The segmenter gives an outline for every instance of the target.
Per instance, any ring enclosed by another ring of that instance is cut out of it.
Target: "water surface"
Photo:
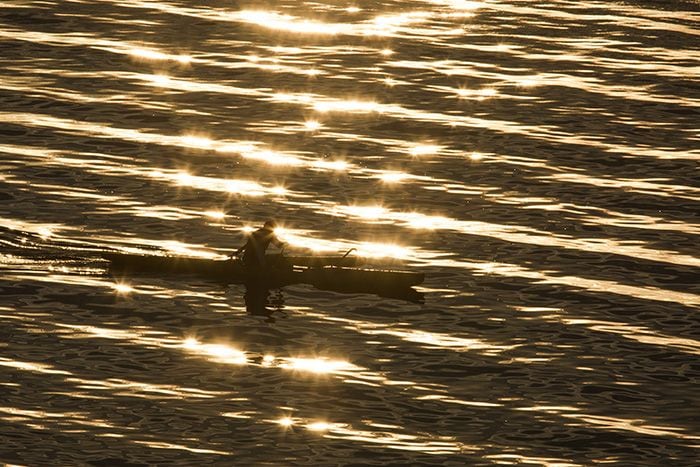
[[[699,135],[700,10],[697,2],[449,1],[280,2],[157,0],[16,0],[0,4],[0,386],[0,461],[20,465],[334,465],[695,465],[699,449],[700,307],[698,239],[700,232]],[[338,294],[301,285],[270,292],[264,312],[249,313],[243,286],[223,286],[195,278],[111,277],[99,253],[109,250],[218,257],[232,253],[248,229],[273,216],[284,226],[278,232],[293,247],[334,254],[352,248],[378,265],[396,264],[426,273],[423,305],[363,294]]]

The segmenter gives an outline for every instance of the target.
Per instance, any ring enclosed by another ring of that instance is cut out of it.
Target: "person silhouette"
[[[268,247],[271,243],[279,248],[283,248],[286,244],[277,238],[275,233],[276,223],[272,220],[267,220],[261,228],[249,234],[246,243],[231,256],[240,256],[243,263],[248,270],[252,272],[261,272],[266,269],[267,265],[265,254]]]

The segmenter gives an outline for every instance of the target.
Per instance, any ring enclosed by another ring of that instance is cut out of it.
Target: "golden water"
[[[698,175],[700,156],[700,8],[696,2],[484,0],[273,2],[194,0],[11,0],[0,6],[0,462],[22,465],[330,465],[694,465],[699,456],[700,309],[700,185]],[[111,277],[99,252],[152,250],[215,258],[233,252],[248,229],[273,216],[282,225],[278,232],[293,248],[335,253],[351,249],[379,264],[397,263],[426,273],[424,305],[360,294],[344,295],[296,285],[273,292],[264,314],[247,312],[242,285],[225,287],[194,278]]]

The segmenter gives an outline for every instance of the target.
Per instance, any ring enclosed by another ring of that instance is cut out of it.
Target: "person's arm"
[[[271,239],[271,243],[278,248],[283,249],[287,244],[279,239],[276,235],[273,235]]]
[[[240,247],[236,250],[229,256],[230,258],[239,257],[241,253],[243,253],[246,248],[248,247],[248,243],[250,239],[250,235],[246,233],[245,238],[245,243]]]
[[[238,257],[242,253],[245,248],[245,244],[244,246],[242,246],[233,252],[229,257],[230,258]]]

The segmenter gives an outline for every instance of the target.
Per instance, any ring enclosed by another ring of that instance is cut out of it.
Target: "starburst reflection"
[[[319,374],[331,374],[341,372],[353,371],[358,369],[358,367],[346,361],[340,360],[335,360],[324,358],[291,358],[281,365],[282,368],[292,370],[309,372]]]
[[[121,282],[113,284],[113,287],[116,292],[121,295],[130,294],[128,293],[134,292],[134,289],[129,285],[125,283]]]
[[[226,214],[222,211],[217,211],[212,210],[208,211],[205,211],[203,214],[207,217],[218,220],[223,220],[226,216]]]
[[[139,59],[152,60],[175,61],[184,64],[188,64],[192,61],[192,57],[187,55],[173,55],[151,49],[137,48],[132,49],[128,49],[127,53],[132,56]]]
[[[150,81],[152,85],[162,87],[169,87],[171,83],[171,79],[169,76],[161,74],[157,74],[155,75],[149,75],[149,81]]]
[[[309,120],[305,121],[304,126],[307,130],[311,131],[315,131],[319,130],[322,126],[322,125],[319,121],[315,120]]]
[[[285,428],[289,428],[290,427],[294,424],[294,420],[292,418],[288,417],[284,417],[277,420],[276,421],[279,425]]]
[[[226,344],[212,344],[202,343],[194,337],[187,337],[182,344],[183,348],[192,353],[203,356],[215,362],[238,365],[244,365],[249,362],[244,352]]]
[[[340,160],[333,160],[329,161],[325,160],[315,161],[312,165],[312,167],[329,170],[336,171],[344,171],[348,169],[349,165],[346,161]]]
[[[237,17],[242,21],[270,29],[282,30],[294,33],[330,35],[334,35],[346,33],[350,33],[353,29],[350,25],[342,23],[324,23],[319,21],[303,19],[289,15],[269,11],[259,10],[245,10],[237,13]]]
[[[195,135],[185,135],[180,138],[183,146],[199,149],[212,149],[214,146],[214,141],[209,138],[201,136]]]
[[[482,100],[493,97],[497,96],[498,92],[494,89],[490,88],[473,90],[474,89],[467,89],[461,88],[456,91],[459,98],[470,99]]]
[[[521,87],[532,87],[536,86],[540,84],[542,80],[541,80],[540,76],[536,75],[531,76],[513,77],[513,82],[516,86]]]
[[[414,146],[409,149],[409,154],[412,156],[417,157],[436,154],[443,149],[441,146],[430,144],[419,144]]]
[[[351,205],[346,207],[342,210],[349,215],[362,218],[364,219],[373,220],[379,219],[385,216],[389,211],[384,207],[379,205],[361,206],[355,205]]]
[[[389,172],[385,172],[379,173],[375,176],[385,183],[392,184],[400,183],[413,177],[411,175],[403,172]]]
[[[399,83],[398,82],[398,81],[390,77],[387,77],[382,80],[385,85],[392,87]]]
[[[321,421],[316,422],[310,423],[306,425],[306,428],[313,431],[325,431],[329,430],[332,426],[330,423]]]

